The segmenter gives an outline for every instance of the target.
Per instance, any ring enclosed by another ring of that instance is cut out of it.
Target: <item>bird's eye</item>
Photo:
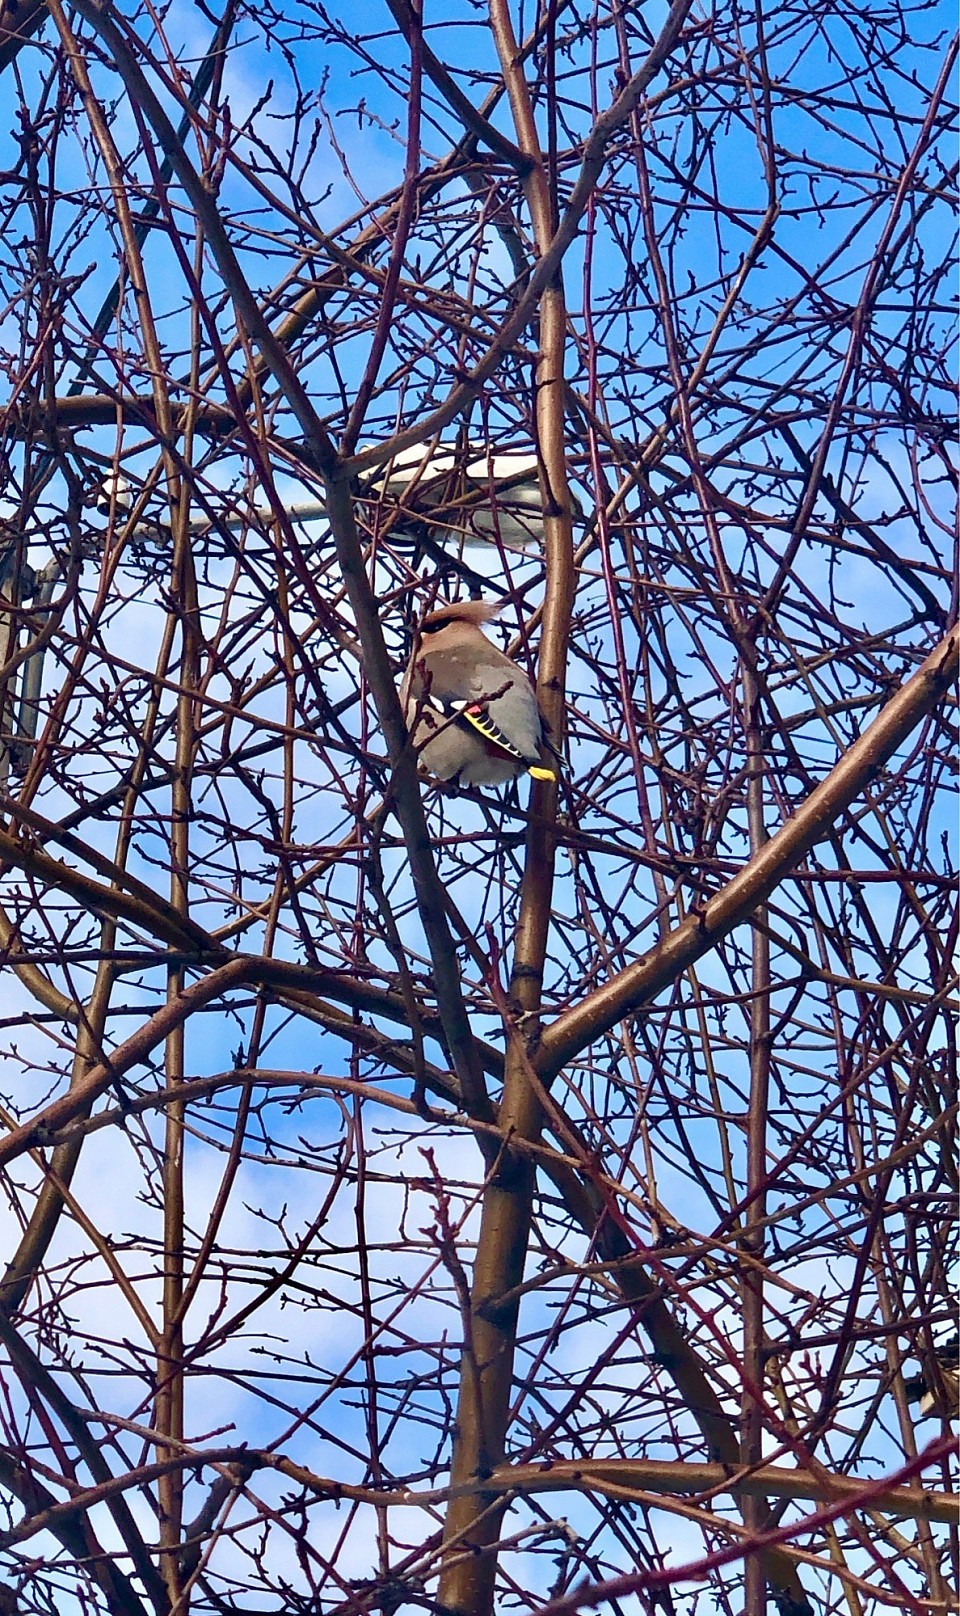
[[[441,617],[435,616],[428,621],[422,624],[419,631],[421,636],[429,636],[447,627],[452,620],[449,616],[445,615]]]

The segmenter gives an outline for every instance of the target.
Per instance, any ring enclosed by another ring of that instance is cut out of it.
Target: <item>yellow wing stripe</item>
[[[462,718],[487,739],[517,759],[523,761],[523,757],[520,751],[505,735],[492,719],[486,709],[464,706],[459,708],[459,716]]]
[[[475,703],[450,702],[449,707],[456,712],[458,718],[467,723],[486,739],[517,760],[526,763],[529,774],[535,779],[542,781],[555,781],[557,777],[554,771],[543,766],[530,764],[519,750],[496,724],[491,717],[487,709]]]

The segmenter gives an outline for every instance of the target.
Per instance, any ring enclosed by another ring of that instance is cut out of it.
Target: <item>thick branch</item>
[[[544,1030],[537,1063],[542,1074],[551,1076],[592,1041],[665,988],[754,912],[828,831],[846,809],[874,779],[915,727],[940,704],[957,676],[960,630],[953,628],[914,675],[885,706],[872,725],[859,737],[797,812],[726,887],[688,917],[649,954],[614,977]]]

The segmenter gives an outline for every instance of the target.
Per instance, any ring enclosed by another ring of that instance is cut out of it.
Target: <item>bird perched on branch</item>
[[[513,549],[544,543],[544,515],[536,455],[508,449],[495,452],[484,442],[418,444],[396,452],[371,485],[371,493],[399,504],[398,519],[413,518],[427,525],[433,542],[444,547],[498,543]],[[582,514],[578,501],[571,493],[571,510],[575,520]]]
[[[955,1335],[950,1340],[935,1348],[935,1364],[928,1364],[922,1373],[907,1380],[905,1385],[908,1401],[919,1402],[921,1416],[939,1414],[948,1419],[960,1418],[960,1335]]]
[[[436,778],[471,785],[494,785],[509,781],[525,771],[538,780],[555,780],[555,771],[540,760],[544,733],[536,696],[526,675],[482,633],[480,625],[496,616],[498,607],[484,601],[449,604],[428,614],[420,624],[416,643],[401,687],[400,698],[422,768]]]

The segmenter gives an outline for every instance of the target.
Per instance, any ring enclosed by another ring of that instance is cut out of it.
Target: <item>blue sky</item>
[[[314,1024],[272,1007],[261,1064],[291,1074],[291,1090],[257,1094],[273,1136],[268,1148],[256,1121],[188,1334],[195,1341],[219,1305],[229,1317],[318,1215],[338,1161],[347,1169],[305,1266],[324,1294],[319,1307],[292,1284],[189,1381],[187,1431],[199,1439],[273,1442],[323,1475],[361,1480],[366,1440],[354,1358],[362,1338],[350,1252],[365,1227],[384,1347],[382,1428],[405,1393],[438,1414],[454,1386],[459,1317],[437,1255],[424,1143],[436,1151],[470,1261],[482,1164],[466,1131],[425,1125],[372,1100],[355,1101],[300,1087],[302,1072],[410,1087]],[[643,490],[631,490],[609,541],[582,556],[572,639],[564,828],[544,1004],[551,1015],[651,944],[664,920],[644,854],[702,856],[707,887],[746,858],[736,653],[719,606],[710,549],[678,433]],[[875,66],[887,19],[777,7],[767,15],[781,212],[691,404],[730,565],[760,598],[775,573],[803,482],[787,432],[813,453],[848,342],[853,311],[940,62],[933,44],[953,20],[936,6],[915,8],[892,70]],[[385,751],[369,701],[360,702],[350,619],[324,523],[295,524],[296,541],[340,632],[319,617],[291,559],[293,539],[257,517],[266,499],[252,456],[234,442],[202,453],[198,496],[215,508],[228,490],[249,519],[202,558],[203,631],[224,653],[210,662],[192,841],[198,919],[214,928],[271,892],[279,864],[267,800],[282,804],[285,765],[296,779],[288,868],[298,874],[377,802],[377,777],[326,722],[324,702],[375,766]],[[402,180],[406,56],[385,8],[369,5],[290,25],[287,57],[262,32],[272,13],[243,20],[223,84],[234,130],[255,115],[258,140],[237,140],[245,163],[293,150],[298,181],[269,209],[239,168],[227,166],[218,196],[256,289],[310,284],[330,233]],[[706,1241],[718,1225],[743,1174],[748,1071],[746,932],[740,931],[626,1035],[610,1035],[565,1077],[559,1093],[617,1169],[643,1236],[650,1205]],[[857,1121],[867,1148],[889,1147],[902,1069],[877,1052],[907,1035],[889,1005],[871,1022],[856,991],[833,994],[775,954],[787,982],[773,997],[774,1018],[796,1007],[776,1049],[770,1155],[789,1154],[800,1118],[821,1119],[812,1141],[776,1178],[770,1334],[828,1333],[843,1316],[862,1230],[840,1193],[819,1211],[805,1197],[842,1177]],[[901,213],[905,237],[870,321],[870,341],[827,461],[844,497],[944,600],[946,487],[936,453],[936,413],[953,409],[938,351],[950,317],[930,306],[954,226],[945,203],[926,207],[951,152],[925,155],[920,186]],[[935,625],[850,525],[840,534],[823,499],[763,648],[769,680],[798,756],[770,785],[771,832],[874,713],[874,698],[930,649]],[[721,74],[726,59],[704,46],[700,84],[652,105],[646,134],[654,214],[686,376],[692,372],[768,200],[756,129]],[[581,539],[675,399],[646,249],[636,226],[636,155],[624,149],[609,164],[615,185],[567,257],[568,377],[582,400],[589,392],[583,302],[593,300],[602,487],[596,484],[573,407],[568,424]],[[77,760],[48,781],[37,806],[54,820],[118,779],[132,760],[167,621],[168,559],[160,546],[129,550],[111,577],[96,548],[118,532],[87,508],[83,576],[45,665],[44,716],[52,711],[78,644],[122,662],[117,684],[76,683],[62,744]],[[521,1370],[557,1326],[543,1375],[517,1412],[517,1451],[546,1418],[539,1401],[596,1372],[593,1400],[557,1440],[700,1457],[697,1429],[638,1336],[613,1348],[624,1315],[580,1316],[589,1287],[562,1274],[523,1301]],[[509,960],[517,906],[519,809],[426,790],[428,819],[445,885],[477,939]],[[75,1355],[101,1408],[143,1419],[143,1332],[72,1220],[53,1248]],[[151,1116],[91,1139],[73,1188],[155,1314],[160,1213],[150,1182],[161,1129]],[[505,310],[513,271],[502,243],[459,180],[413,228],[404,274],[475,305],[474,333]],[[80,123],[57,150],[56,265],[79,280],[63,328],[77,346],[117,271],[118,235]],[[363,868],[350,855],[283,912],[277,955],[391,971]],[[425,415],[455,382],[459,339],[421,298],[408,335],[396,320],[364,439]],[[812,879],[780,888],[770,924],[841,975],[844,938],[854,965],[875,969],[876,951],[824,844],[811,860]],[[369,308],[352,289],[295,348],[301,372],[336,436],[338,398],[356,388],[370,344]],[[880,1474],[904,1452],[889,1402],[862,1447],[856,1433],[883,1369],[880,1336],[847,1373],[852,1408],[824,1441],[828,1461]],[[718,1240],[676,1308],[697,1331],[699,1307],[712,1315],[704,1348],[735,1409],[736,1293]],[[188,1225],[199,1233],[217,1194],[237,1107],[234,1092],[193,1112],[186,1150]],[[2,1015],[22,1014],[7,1099],[29,1108],[64,1064],[53,1030],[28,1023],[21,985],[4,973]],[[149,287],[173,375],[188,376],[188,289],[160,227],[145,246]],[[530,449],[530,354],[491,381],[470,417],[470,434]],[[871,883],[866,911],[894,956],[899,986],[929,987],[930,957],[898,885]],[[496,64],[483,12],[455,3],[427,24],[478,105]],[[373,574],[398,671],[405,653],[405,615],[435,582],[431,564],[385,542]],[[128,867],[166,891],[171,733],[164,727]],[[250,997],[195,1018],[187,1031],[189,1076],[227,1070],[250,1029]],[[375,1523],[326,1504],[316,1511],[315,1548],[337,1562],[331,1581],[374,1574]],[[606,28],[592,87],[588,38],[561,53],[566,143],[586,131],[588,90],[609,102],[614,64]],[[512,590],[502,644],[543,598],[542,559],[470,552],[491,591]],[[119,452],[135,486],[157,467],[156,435],[132,423],[81,434],[84,473]],[[425,947],[404,857],[391,830],[383,849],[384,881],[416,979],[425,976]],[[856,870],[889,874],[887,835],[905,837],[902,808],[879,788],[862,840],[847,843]],[[400,1421],[384,1450],[393,1471],[443,1483],[431,1426]],[[120,987],[108,1039],[117,1043],[164,993],[164,968],[148,965]],[[282,501],[317,496],[318,480],[284,453],[291,420],[280,404],[265,426]],[[123,391],[147,389],[129,300],[100,375]],[[33,511],[32,559],[65,540],[66,484],[55,475]],[[910,1217],[938,1178],[935,1139],[889,1186]],[[212,29],[196,7],[174,5],[164,23],[174,50],[198,61]],[[786,1358],[800,1407],[810,1407],[834,1349]],[[543,1591],[556,1571],[526,1538],[504,1560],[510,1575]],[[462,969],[477,1032],[501,1039],[485,981],[466,955]],[[657,1542],[677,1561],[695,1558],[703,1538],[694,1524],[658,1516]],[[281,1524],[267,1549],[275,1589],[308,1584]],[[641,757],[633,756],[611,650],[619,612]],[[558,1264],[558,1228],[545,1213],[534,1234],[528,1275]],[[286,678],[278,579],[307,652]],[[941,796],[915,854],[932,866],[953,810]],[[114,809],[82,819],[83,839],[111,856],[118,824]],[[135,117],[120,99],[115,138],[145,181]],[[432,97],[425,152],[444,153],[455,123]],[[595,1506],[571,1494],[555,1507],[588,1536],[598,1524]],[[7,375],[18,375],[17,302],[0,322]],[[95,941],[95,925],[47,911],[59,939]],[[442,1378],[414,1389],[444,1330],[450,1344]],[[599,1564],[623,1569],[634,1538],[598,1542]],[[11,243],[2,258],[5,298],[24,295]],[[243,1578],[248,1564],[224,1541],[217,1572]],[[842,1107],[842,1051],[865,1074]],[[265,1475],[253,1489],[280,1508],[290,1485]],[[57,394],[72,381],[71,362],[53,345]],[[166,720],[176,703],[177,650],[160,706]],[[116,77],[96,64],[93,82],[107,99],[118,95]],[[864,1287],[864,1324],[881,1319],[879,1290]],[[681,1609],[712,1610],[709,1590],[688,1589]],[[44,59],[31,51],[20,69],[32,94]],[[581,1262],[585,1241],[563,1232],[562,1259]],[[598,838],[587,878],[575,833]],[[237,333],[229,301],[216,314],[224,341]],[[0,134],[0,168],[12,169],[18,151]],[[273,738],[241,771],[234,754]],[[212,298],[220,283],[207,253],[203,282]],[[238,866],[225,851],[227,827],[239,833]],[[154,1062],[135,1074],[146,1090],[158,1080]],[[660,5],[629,19],[656,28]],[[678,202],[691,168],[699,190]],[[814,102],[829,87],[829,118]]]

